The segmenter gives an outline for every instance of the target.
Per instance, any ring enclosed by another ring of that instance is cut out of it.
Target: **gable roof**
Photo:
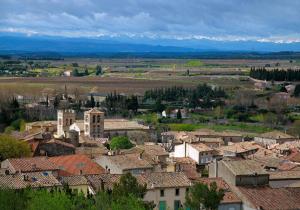
[[[191,182],[185,174],[181,172],[155,172],[153,173],[148,173],[142,174],[140,175],[141,179],[141,183],[142,182],[147,184],[147,189],[162,188],[170,188],[177,187],[175,188],[183,187],[187,187],[191,186]]]
[[[295,138],[295,137],[285,133],[278,131],[272,131],[270,132],[269,132],[261,134],[261,137],[265,138],[278,139],[286,139],[293,138],[291,139]]]
[[[258,162],[254,160],[222,160],[223,163],[236,175],[250,175],[254,174],[263,175],[268,175],[268,174]]]
[[[85,111],[85,114],[91,114],[89,113],[98,114],[104,114],[104,112],[102,112],[96,108],[93,108],[87,111]]]
[[[81,175],[74,175],[72,176],[65,176],[60,178],[60,182],[64,184],[68,184],[66,185],[70,186],[87,185],[88,185],[88,181],[85,176]]]
[[[49,161],[50,161],[57,166],[60,170],[60,175],[63,176],[73,175],[92,174],[98,174],[105,173],[105,170],[100,166],[89,158],[87,156],[79,154],[75,154],[73,155],[69,155],[53,157],[49,157]]]
[[[0,178],[0,188],[20,189],[28,187],[34,188],[45,187],[50,187],[61,186],[61,184],[53,175],[53,174],[45,172],[32,172],[28,173],[10,175],[1,175]]]
[[[58,169],[58,167],[50,161],[49,160],[47,157],[33,157],[29,158],[19,158],[7,159],[15,171],[28,172],[47,171],[59,170]]]
[[[264,187],[238,187],[238,189],[247,200],[247,201],[251,203],[253,208],[267,210],[291,210],[300,209],[300,188],[271,188],[266,186]]]
[[[116,165],[121,169],[123,170],[138,169],[151,168],[153,167],[148,161],[143,158],[140,158],[140,154],[134,153],[132,154],[124,154],[109,156],[103,156],[98,158],[104,158],[112,162]]]

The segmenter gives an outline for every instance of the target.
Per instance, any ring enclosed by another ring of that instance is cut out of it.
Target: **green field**
[[[262,133],[267,132],[273,130],[269,128],[264,126],[260,126],[242,123],[236,123],[238,124],[221,125],[217,125],[199,124],[168,124],[168,125],[172,131],[194,131],[196,130],[205,128],[206,129],[211,129],[217,131],[224,131],[228,130],[244,132],[257,133]]]

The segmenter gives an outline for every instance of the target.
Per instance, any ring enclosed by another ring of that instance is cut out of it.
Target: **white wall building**
[[[177,145],[175,146],[173,156],[176,157],[188,157],[192,159],[198,163],[196,164],[202,165],[210,163],[213,159],[214,150],[211,148],[202,143],[188,143],[184,142],[183,144]]]

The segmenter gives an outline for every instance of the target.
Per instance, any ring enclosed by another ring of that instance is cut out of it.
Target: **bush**
[[[124,136],[116,136],[118,137],[113,137],[111,140],[110,145],[110,149],[116,150],[119,149],[129,149],[133,147],[134,145],[129,141],[128,137]]]
[[[0,161],[2,161],[9,158],[16,158],[29,156],[31,151],[29,145],[25,142],[16,140],[16,139],[10,136],[6,135],[0,135]]]

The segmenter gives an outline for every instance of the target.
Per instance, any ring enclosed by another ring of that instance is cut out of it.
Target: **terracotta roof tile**
[[[252,204],[254,208],[258,208],[266,210],[293,210],[300,209],[300,188],[280,188],[260,187],[256,187],[258,188],[252,187],[238,187],[238,189],[247,199]]]
[[[87,185],[88,185],[88,181],[85,176],[81,175],[75,175],[71,176],[65,176],[60,178],[59,181],[64,184],[68,184],[70,186]]]
[[[10,175],[4,175],[0,176],[0,188],[2,187],[3,188],[20,189],[28,187],[34,188],[45,187],[50,187],[61,186],[61,184],[53,175],[53,174],[45,172],[33,172],[29,173],[26,173]]]
[[[105,170],[100,166],[85,155],[76,154],[74,155],[69,155],[53,157],[49,157],[49,161],[50,161],[57,166],[60,170],[60,175],[64,176],[69,174],[70,175],[74,175],[89,174],[98,174],[105,173]]]
[[[49,161],[50,160],[46,157],[34,157],[30,158],[24,158],[8,159],[8,160],[12,166],[16,171],[27,172],[46,171],[58,170],[58,168],[56,165]]]

